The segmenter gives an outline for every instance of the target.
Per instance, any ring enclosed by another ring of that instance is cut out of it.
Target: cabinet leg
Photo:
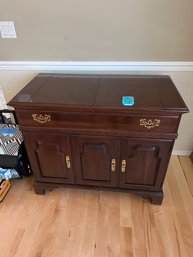
[[[152,204],[161,205],[163,200],[163,192],[160,192],[156,194],[151,196],[150,199]]]
[[[45,194],[45,187],[40,185],[34,184],[34,190],[36,194],[43,194],[41,195]]]
[[[161,192],[138,192],[137,194],[141,196],[144,200],[145,199],[149,200],[152,204],[161,205],[161,204],[163,200],[163,191],[159,191]]]

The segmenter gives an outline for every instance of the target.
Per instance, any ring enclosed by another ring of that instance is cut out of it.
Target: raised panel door
[[[74,178],[72,169],[71,164],[71,159],[69,141],[68,136],[64,135],[58,135],[42,133],[32,134],[24,133],[26,147],[29,155],[32,167],[36,180],[44,182],[66,183],[70,183],[70,184],[74,183]]]
[[[173,144],[172,140],[145,139],[134,138],[123,138],[122,142],[121,157],[121,164],[120,162],[121,169],[119,175],[119,188],[138,189],[144,189],[160,190],[164,179],[167,168],[168,163]]]
[[[118,160],[118,139],[114,137],[92,136],[84,135],[86,136],[80,135],[75,135],[71,137],[72,141],[74,166],[76,177],[76,183],[82,185],[99,186],[110,187],[114,187],[118,185],[118,166],[117,168]]]

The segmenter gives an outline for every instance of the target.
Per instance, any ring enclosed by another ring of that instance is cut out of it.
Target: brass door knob
[[[112,159],[111,164],[111,171],[116,171],[116,160],[114,159]]]
[[[126,170],[126,160],[122,160],[121,165],[121,172],[123,172],[123,174]]]
[[[68,156],[66,156],[65,160],[66,158],[66,166],[69,170],[71,166],[70,160],[70,157]]]

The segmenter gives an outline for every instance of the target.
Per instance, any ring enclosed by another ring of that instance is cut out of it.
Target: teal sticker
[[[122,104],[125,106],[133,106],[134,104],[134,97],[132,96],[123,96],[122,99]]]

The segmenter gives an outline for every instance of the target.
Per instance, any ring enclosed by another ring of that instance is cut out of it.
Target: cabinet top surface
[[[113,109],[131,110],[158,110],[162,111],[187,112],[188,110],[183,100],[169,76],[146,76],[104,75],[74,75],[52,74],[39,74],[18,93],[8,104],[18,109],[23,108],[43,107],[74,108]],[[122,96],[133,96],[135,102],[132,107],[123,106],[122,101]]]

